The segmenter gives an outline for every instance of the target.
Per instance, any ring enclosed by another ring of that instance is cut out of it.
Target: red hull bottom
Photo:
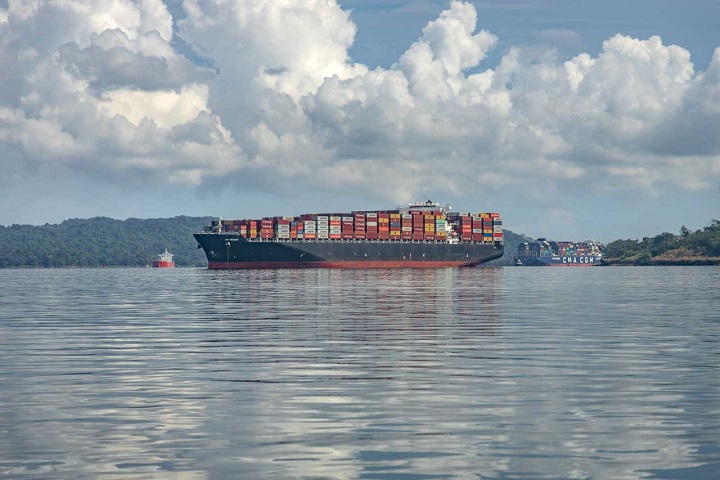
[[[463,262],[443,261],[375,261],[371,262],[367,261],[315,261],[311,262],[209,262],[209,269],[292,269],[315,268],[354,269],[377,269],[400,268],[433,268],[466,267],[475,265]]]
[[[152,263],[152,267],[167,268],[171,268],[175,267],[175,266],[174,262],[154,261]]]

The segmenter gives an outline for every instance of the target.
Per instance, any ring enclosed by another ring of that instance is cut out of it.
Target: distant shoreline
[[[688,257],[686,258],[655,258],[644,261],[633,259],[629,259],[609,258],[603,259],[603,266],[716,266],[720,265],[720,257]]]

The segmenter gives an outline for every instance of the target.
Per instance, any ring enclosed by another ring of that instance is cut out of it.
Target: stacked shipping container
[[[221,232],[236,232],[241,236],[250,240],[271,241],[379,241],[450,242],[503,243],[502,221],[498,213],[446,213],[441,210],[435,211],[394,211],[374,211],[337,214],[305,214],[298,217],[266,217],[259,220],[215,220],[207,230]]]

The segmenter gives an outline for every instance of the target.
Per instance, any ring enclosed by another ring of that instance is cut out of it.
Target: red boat
[[[175,263],[173,261],[173,257],[174,255],[170,253],[165,249],[164,253],[159,255],[159,260],[152,261],[152,267],[167,268],[171,268],[175,267]]]

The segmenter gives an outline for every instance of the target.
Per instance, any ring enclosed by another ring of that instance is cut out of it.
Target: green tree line
[[[58,224],[47,224],[39,226],[23,225],[0,226],[0,268],[25,267],[45,268],[65,267],[147,266],[166,249],[175,255],[174,259],[177,266],[205,266],[207,262],[203,251],[198,249],[192,234],[201,231],[203,226],[209,225],[211,217],[197,217],[179,216],[165,219],[139,219],[133,218],[122,221],[104,217],[85,219],[71,219]]]
[[[641,240],[616,240],[606,245],[604,255],[606,263],[647,265],[654,264],[711,264],[720,262],[720,220],[712,220],[709,225],[696,231],[692,231],[683,225],[678,235],[666,232],[660,234],[653,237],[645,237]]]

